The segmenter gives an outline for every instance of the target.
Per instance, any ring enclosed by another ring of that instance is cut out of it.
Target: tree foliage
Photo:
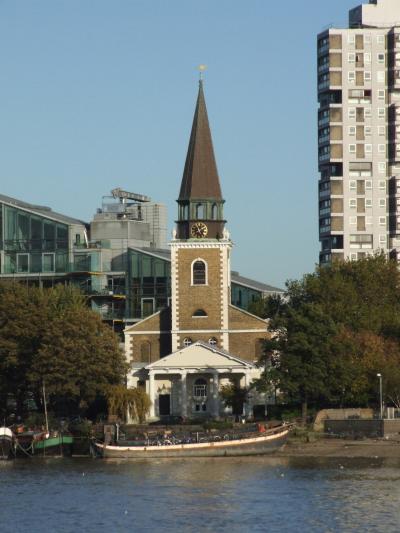
[[[125,422],[126,416],[129,415],[132,419],[136,420],[140,423],[144,422],[150,410],[151,401],[145,390],[139,387],[127,389],[124,385],[113,385],[108,387],[107,392],[107,400],[109,409],[109,413],[115,415]]]
[[[249,391],[247,388],[241,388],[239,383],[235,382],[234,383],[230,383],[221,387],[219,393],[222,400],[227,407],[232,407],[232,415],[242,415],[243,411],[243,406],[247,399]]]
[[[273,336],[260,362],[264,369],[262,379],[258,384],[259,389],[271,383],[280,390],[285,400],[302,403],[305,411],[308,403],[320,406],[331,405],[365,405],[377,400],[377,372],[383,375],[387,400],[397,405],[400,400],[400,373],[397,369],[400,365],[400,276],[397,263],[387,259],[382,255],[376,255],[354,262],[342,262],[317,269],[300,280],[288,282],[285,297],[270,299],[258,308],[259,315],[269,319]]]
[[[23,412],[26,399],[33,395],[38,405],[42,404],[41,385],[45,382],[48,399],[51,408],[57,409],[62,405],[76,411],[83,412],[100,396],[104,396],[109,385],[122,383],[126,369],[124,358],[119,348],[118,339],[109,327],[102,322],[99,316],[88,308],[82,294],[74,288],[61,286],[50,289],[43,289],[25,286],[19,283],[1,282],[0,287],[0,392],[4,400],[10,393],[16,398],[18,412]]]

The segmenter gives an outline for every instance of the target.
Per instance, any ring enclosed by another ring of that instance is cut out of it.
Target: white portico
[[[219,398],[220,386],[235,382],[242,387],[248,387],[253,380],[259,377],[260,371],[256,366],[249,362],[232,355],[221,349],[203,342],[199,341],[191,345],[181,349],[141,369],[134,370],[130,377],[128,386],[137,386],[139,381],[144,382],[151,401],[150,419],[157,419],[164,416],[179,416],[191,418],[196,416],[217,418],[229,413]],[[249,402],[244,406],[245,414],[250,414],[252,406],[254,402],[252,397]]]

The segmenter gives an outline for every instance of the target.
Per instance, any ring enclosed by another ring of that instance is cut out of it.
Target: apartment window
[[[380,190],[385,190],[386,188],[386,181],[382,180],[379,181],[379,185],[378,185]]]
[[[372,153],[372,144],[365,144],[365,153]]]
[[[349,153],[356,153],[356,144],[349,144]]]
[[[356,114],[356,108],[352,107],[349,107],[348,110],[348,117],[351,118],[355,118]]]
[[[350,32],[347,36],[347,40],[348,44],[354,44],[355,42],[355,34],[351,33]]]
[[[349,217],[349,224],[351,225],[355,225],[357,222],[357,217],[353,216],[351,217]]]
[[[356,190],[356,182],[355,180],[351,180],[350,182],[349,180],[349,189],[352,190]]]
[[[25,273],[29,272],[29,254],[25,254],[21,253],[17,255],[17,272],[20,273]]]
[[[385,118],[385,113],[386,115],[385,110],[386,112],[385,108],[378,108],[378,118]]]
[[[379,225],[384,226],[386,226],[386,217],[379,217]]]
[[[387,238],[385,234],[381,234],[380,236],[379,234],[379,242],[381,245],[385,245],[386,243]]]
[[[380,198],[379,201],[379,207],[384,208],[386,207],[386,199],[384,198]]]
[[[378,71],[377,74],[377,82],[380,83],[384,83],[385,81],[385,72],[383,71]]]
[[[355,72],[353,71],[349,71],[348,74],[348,80],[350,83],[354,83],[355,79]]]
[[[378,99],[381,100],[385,100],[385,90],[378,90]]]
[[[368,208],[372,208],[372,199],[366,199],[365,202],[365,206]]]
[[[385,63],[385,54],[383,53],[378,53],[377,55],[377,59],[378,63]]]
[[[384,126],[378,126],[378,133],[381,137],[382,136],[386,135],[386,127]]]
[[[372,188],[372,180],[366,180],[365,183],[365,188],[369,190],[373,189]]]
[[[365,34],[364,37],[364,43],[367,44],[371,44],[371,34]]]
[[[386,173],[386,162],[379,162],[378,165],[378,169],[379,173]]]
[[[349,202],[349,207],[352,208],[356,208],[357,204],[357,203],[356,199],[350,199]]]
[[[355,53],[353,52],[349,53],[348,54],[348,62],[350,63],[354,63],[355,61]]]
[[[365,126],[364,129],[364,135],[367,136],[371,136],[372,132],[372,130],[371,126]]]
[[[348,131],[349,136],[355,136],[356,134],[356,127],[354,126],[349,126]]]
[[[371,81],[372,77],[371,79],[371,72],[369,71],[365,71],[364,74],[364,81]]]
[[[378,144],[378,153],[386,153],[386,145],[384,144]]]
[[[380,44],[385,44],[385,36],[383,35],[377,35],[377,43]]]
[[[370,107],[366,107],[365,109],[364,107],[364,118],[370,118],[372,113],[372,112]]]
[[[369,53],[365,53],[364,56],[364,62],[367,63],[371,63],[371,54]]]

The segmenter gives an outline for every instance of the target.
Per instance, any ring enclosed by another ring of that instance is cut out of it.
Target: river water
[[[135,461],[82,459],[42,459],[0,462],[0,532],[111,532],[176,531],[181,532],[214,531],[243,532],[247,531],[290,532],[400,532],[400,460],[357,459],[345,460],[332,459],[256,457],[252,458],[231,458]]]

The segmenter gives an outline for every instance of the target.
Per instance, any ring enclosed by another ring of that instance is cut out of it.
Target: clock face
[[[201,222],[196,222],[198,223],[193,224],[191,228],[191,236],[197,238],[203,238],[207,236],[208,230],[207,225]]]

